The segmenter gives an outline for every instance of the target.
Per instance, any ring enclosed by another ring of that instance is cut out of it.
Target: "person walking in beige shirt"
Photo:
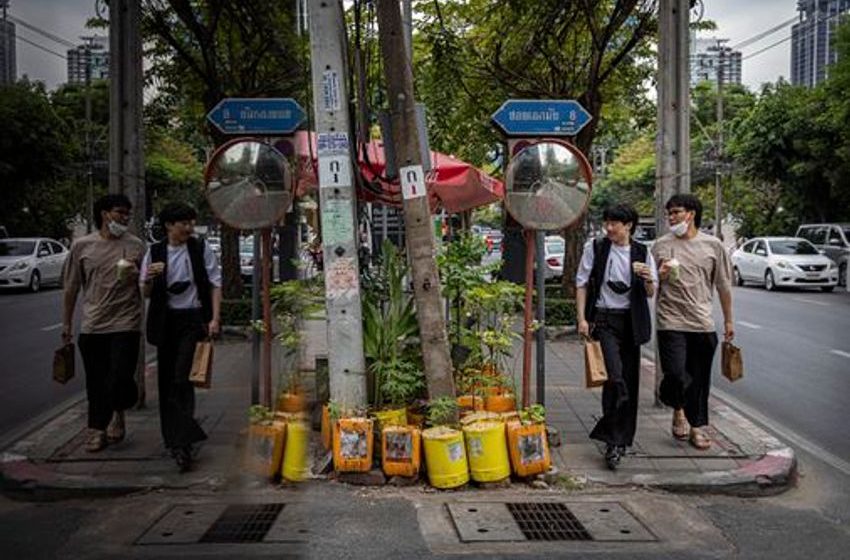
[[[137,401],[137,387],[134,379],[140,345],[143,301],[138,283],[139,268],[146,249],[142,241],[127,231],[131,207],[129,199],[120,193],[102,196],[94,204],[94,219],[97,231],[77,239],[72,245],[63,270],[64,295],[62,341],[66,343],[72,342],[74,312],[78,296],[82,292],[82,317],[78,344],[85,368],[89,434],[85,449],[90,452],[100,451],[109,443],[117,443],[125,437],[124,411]]]
[[[652,248],[652,254],[659,266],[659,284],[656,307],[657,341],[663,376],[658,395],[664,404],[673,407],[672,433],[675,438],[689,441],[697,449],[704,450],[710,448],[711,440],[705,429],[708,424],[708,401],[710,389],[712,362],[718,342],[712,311],[713,295],[716,289],[720,301],[724,322],[724,339],[729,342],[735,337],[732,313],[731,272],[729,257],[719,239],[699,231],[702,217],[702,204],[696,196],[689,194],[676,194],[665,203],[671,231],[656,241]]]

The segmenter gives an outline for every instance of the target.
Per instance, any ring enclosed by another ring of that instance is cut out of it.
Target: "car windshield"
[[[783,255],[813,255],[818,254],[817,250],[810,242],[803,240],[782,240],[778,241],[770,241],[769,243],[772,254]]]
[[[26,256],[31,255],[34,251],[35,245],[34,241],[2,240],[0,240],[0,256]]]
[[[846,239],[850,240],[850,227],[846,226],[842,228],[844,235],[845,239]]]

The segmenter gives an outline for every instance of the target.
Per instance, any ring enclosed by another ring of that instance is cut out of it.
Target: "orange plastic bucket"
[[[286,424],[279,423],[267,424],[253,424],[249,426],[246,454],[246,462],[248,470],[257,475],[270,478],[274,477],[280,469],[283,455],[286,430]]]
[[[382,431],[382,465],[384,473],[389,476],[398,476],[413,477],[419,472],[421,461],[421,434],[417,428],[410,426],[387,426]]]
[[[372,468],[373,446],[374,437],[373,432],[373,420],[366,418],[342,418],[335,423],[333,431],[333,455],[334,467],[337,472],[368,472]]]
[[[488,411],[500,413],[516,410],[516,400],[514,395],[508,394],[501,395],[487,395],[484,399],[484,409]]]
[[[523,425],[517,422],[509,422],[507,426],[508,436],[508,445],[512,467],[516,475],[524,477],[547,472],[551,463],[545,424],[540,423],[527,425]]]
[[[328,405],[322,405],[321,426],[321,441],[324,449],[329,450],[332,446],[332,431],[329,412]]]
[[[302,412],[307,410],[307,401],[306,396],[302,393],[296,393],[284,392],[279,395],[277,403],[277,410],[281,412],[295,413],[296,412]]]

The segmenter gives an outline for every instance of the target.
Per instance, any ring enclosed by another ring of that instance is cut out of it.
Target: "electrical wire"
[[[796,22],[799,18],[797,15],[776,26],[765,31],[761,32],[730,47],[731,49],[736,50],[745,47],[758,41]]]
[[[66,56],[43,46],[40,44],[25,38],[19,34],[16,34],[16,39],[56,56],[64,60],[68,60]]]
[[[55,42],[71,48],[76,48],[77,45],[59,36],[44,30],[21,19],[11,15],[7,15],[7,18],[13,22],[41,35]]]

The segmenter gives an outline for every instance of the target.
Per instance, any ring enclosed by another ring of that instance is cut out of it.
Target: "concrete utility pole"
[[[717,129],[717,144],[715,158],[715,236],[722,240],[722,226],[721,222],[722,214],[722,181],[724,169],[724,113],[723,94],[725,62],[724,57],[726,47],[722,44],[727,40],[717,39],[718,58],[717,79],[717,98],[716,107]]]
[[[430,397],[455,396],[453,372],[441,299],[441,287],[435,259],[436,247],[424,177],[414,99],[412,67],[406,55],[403,25],[398,0],[378,0],[377,7],[380,46],[386,78],[393,139],[395,144],[398,170],[402,191],[408,254],[412,264],[414,292],[426,378]]]
[[[690,145],[689,122],[690,101],[689,82],[689,0],[659,0],[658,87],[658,131],[656,145],[656,175],[655,208],[656,234],[658,238],[669,229],[666,214],[665,203],[675,193],[690,193]],[[660,405],[658,391],[663,374],[660,367],[660,360],[656,350],[655,405]]]
[[[86,123],[85,134],[85,146],[87,162],[86,172],[87,178],[87,204],[88,208],[87,233],[91,233],[93,226],[93,202],[94,196],[93,173],[93,149],[91,135],[92,101],[91,94],[92,53],[95,37],[91,36],[81,37],[85,42],[85,119]]]
[[[330,398],[342,404],[344,408],[361,407],[367,403],[365,358],[364,360],[358,253],[359,238],[356,223],[356,192],[354,188],[346,80],[343,9],[340,0],[313,0],[308,4],[309,16],[313,97],[319,169],[320,202],[328,328]]]
[[[110,60],[109,67],[110,89],[110,121],[109,193],[124,193],[132,202],[134,209],[131,226],[132,232],[142,237],[146,205],[144,181],[142,103],[143,84],[142,63],[142,49],[140,31],[140,0],[111,0],[109,13],[110,27]]]

